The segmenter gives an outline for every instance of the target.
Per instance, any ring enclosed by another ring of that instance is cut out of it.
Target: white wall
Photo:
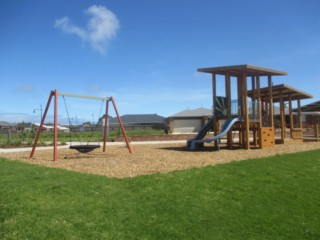
[[[173,122],[173,126],[172,133],[175,134],[182,134],[193,133],[197,133],[201,127],[202,126],[201,122],[202,123],[201,119],[174,119]]]

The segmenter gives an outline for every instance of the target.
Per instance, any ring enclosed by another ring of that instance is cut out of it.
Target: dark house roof
[[[15,124],[4,121],[0,121],[0,126],[9,127],[13,127],[17,125]]]
[[[20,122],[22,123],[18,123],[17,126],[20,128],[31,128],[33,124],[30,122]]]
[[[301,109],[302,112],[320,112],[320,101],[318,101],[302,106]],[[296,112],[296,109],[295,110]]]
[[[159,115],[155,114],[129,114],[121,116],[121,121],[122,119],[123,124],[127,125],[128,124],[161,124],[165,123],[165,118]],[[114,118],[110,118],[109,123],[112,124],[118,124],[118,120],[115,116]]]

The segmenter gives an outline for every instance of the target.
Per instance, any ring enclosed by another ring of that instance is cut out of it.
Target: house
[[[301,108],[302,122],[304,127],[313,127],[320,122],[320,101],[318,101],[302,106]],[[293,111],[297,111],[296,109]]]
[[[31,131],[33,127],[33,124],[30,122],[20,122],[22,123],[18,123],[17,126],[17,130],[20,132]]]
[[[202,108],[198,108],[190,110],[185,110],[168,117],[168,119],[169,131],[174,134],[182,134],[197,133],[200,129],[201,127],[205,125],[209,118],[212,118],[212,110],[210,109],[204,108],[200,107]]]
[[[281,128],[281,110],[279,106],[274,106],[273,108],[274,122],[275,128]],[[290,128],[290,115],[289,108],[287,107],[285,107],[284,112],[284,120],[285,126],[286,128]],[[292,113],[294,117],[298,114],[295,113]]]
[[[161,116],[157,114],[127,114],[120,117],[123,124],[127,130],[137,130],[144,129],[142,130],[153,129],[161,129],[165,130],[166,128],[166,124],[165,117]],[[113,117],[115,118],[109,118],[109,128],[110,130],[114,130],[119,128],[119,123],[117,117]]]
[[[49,132],[53,132],[54,130],[54,126],[52,125],[44,125],[43,123],[42,127],[42,131]],[[71,130],[68,127],[60,126],[58,124],[57,128],[59,132],[68,132]],[[37,132],[40,126],[40,124],[36,123],[34,124],[34,128]]]
[[[15,124],[10,123],[5,121],[0,121],[0,130],[11,130],[16,131],[17,129],[17,125]]]

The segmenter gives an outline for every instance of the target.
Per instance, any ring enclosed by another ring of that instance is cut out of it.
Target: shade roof
[[[197,69],[198,72],[202,72],[216,74],[224,75],[229,74],[232,76],[239,76],[244,72],[245,72],[247,76],[258,76],[256,75],[263,76],[275,76],[286,75],[289,73],[282,71],[276,70],[260,67],[247,64],[243,65],[225,66],[218,67],[202,68]]]
[[[291,96],[291,100],[292,100],[304,99],[313,98],[313,96],[309,94],[296,89],[287,85],[283,84],[279,85],[272,86],[272,92],[273,102],[280,102],[280,95],[282,95],[283,101],[288,101],[289,99],[290,94]],[[269,89],[270,88],[266,87],[260,89],[260,96],[262,101],[266,101],[268,97]],[[253,91],[251,90],[249,91],[248,92],[248,96],[251,97],[253,96]]]
[[[312,103],[302,106],[301,108],[301,111],[306,112],[320,112],[320,101],[317,101]]]

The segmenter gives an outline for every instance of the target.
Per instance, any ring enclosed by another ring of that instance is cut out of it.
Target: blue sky
[[[47,1],[37,0],[0,0],[0,75],[1,87],[0,120],[14,122],[39,120],[40,110],[33,114],[34,109],[44,108],[51,90],[56,89],[63,92],[97,96],[114,96],[121,114],[156,113],[165,117],[186,109],[201,107],[211,108],[211,75],[197,72],[197,68],[229,65],[248,64],[289,72],[288,76],[274,78],[274,84],[284,83],[313,95],[314,99],[302,101],[303,105],[320,99],[320,0],[271,0],[267,1],[247,0],[227,0],[223,1],[201,0],[139,0],[131,1],[127,0],[109,1],[73,0],[66,1],[58,0]],[[67,99],[67,105],[71,117],[80,121],[93,120],[99,116],[101,102],[92,100]],[[63,100],[59,99],[60,105],[59,114],[61,119],[67,118]],[[53,116],[51,108],[48,120]]]

